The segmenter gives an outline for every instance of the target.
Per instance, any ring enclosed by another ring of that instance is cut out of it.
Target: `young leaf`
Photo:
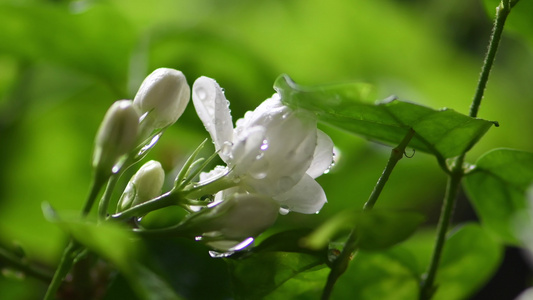
[[[359,83],[336,85],[309,88],[296,85],[287,75],[282,75],[276,80],[274,87],[281,95],[284,102],[288,105],[295,107],[300,107],[315,112],[321,121],[367,138],[395,145],[400,143],[410,128],[414,129],[416,133],[409,145],[417,150],[433,154],[441,160],[459,155],[470,149],[486,132],[495,123],[488,121],[469,117],[448,109],[436,110],[411,103],[395,100],[377,104],[372,104],[367,101],[371,94],[371,88],[367,85]]]
[[[497,149],[487,153],[479,158],[474,169],[465,177],[464,184],[467,192],[476,212],[480,218],[483,226],[491,231],[504,241],[508,243],[517,244],[518,240],[513,228],[513,219],[516,215],[516,213],[526,208],[526,191],[533,181],[533,153],[508,149]]]
[[[445,244],[439,269],[436,280],[438,288],[433,298],[435,300],[462,299],[466,299],[489,279],[500,263],[502,255],[502,247],[482,228],[478,225],[474,224],[469,224],[462,227],[450,236]]]

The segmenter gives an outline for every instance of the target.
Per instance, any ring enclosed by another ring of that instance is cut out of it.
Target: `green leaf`
[[[139,264],[140,254],[145,250],[143,246],[133,233],[121,224],[108,222],[98,223],[84,219],[80,219],[77,215],[63,215],[59,216],[48,204],[43,204],[43,211],[47,220],[56,224],[80,243],[104,258],[116,266],[128,281],[131,287],[141,299],[163,299],[176,300],[180,299],[166,282],[158,275],[149,269]]]
[[[322,268],[322,269],[303,272],[298,274],[283,284],[278,288],[268,295],[265,299],[270,300],[284,299],[299,300],[318,299],[318,295],[321,294],[330,271],[330,268]]]
[[[386,251],[380,252],[367,252],[361,251],[357,252],[346,273],[340,277],[335,286],[331,299],[337,299],[342,300],[346,299],[371,300],[379,299],[382,300],[408,300],[417,299],[419,290],[418,275],[413,272],[411,265],[415,259],[411,253],[400,247],[395,247]]]
[[[127,273],[132,272],[132,267],[131,262],[136,260],[142,248],[133,234],[120,224],[107,222],[101,223],[92,222],[86,219],[82,219],[78,216],[58,216],[56,212],[47,204],[43,204],[43,211],[46,219],[51,222],[56,224],[80,243],[116,265],[118,269]]]
[[[294,252],[313,254],[325,260],[327,255],[327,242],[315,247],[310,247],[306,244],[307,236],[311,233],[311,229],[295,229],[293,230],[288,230],[277,233],[270,236],[264,240],[257,246],[252,249],[249,253],[257,253],[271,251]],[[247,255],[245,251],[242,255]]]
[[[533,45],[533,18],[531,17],[533,14],[533,2],[529,0],[520,0],[516,5],[512,7],[511,12],[507,18],[505,26],[505,30],[509,30],[517,33],[527,38],[531,45]],[[483,0],[488,15],[492,18],[494,18],[496,10],[501,1],[499,0]],[[512,1],[516,3],[516,0]]]
[[[449,109],[436,110],[411,103],[394,100],[377,104],[372,104],[368,101],[371,97],[371,87],[365,84],[357,83],[316,87],[310,88],[297,85],[287,75],[281,75],[276,81],[274,87],[281,95],[284,102],[288,105],[295,107],[300,107],[315,112],[320,120],[326,123],[365,137],[371,140],[375,140],[394,145],[399,144],[405,136],[410,128],[414,129],[416,133],[409,145],[417,150],[433,154],[442,160],[443,159],[457,156],[469,150],[486,132],[495,123],[484,120],[472,118],[461,114]]]
[[[513,219],[518,212],[526,208],[526,191],[533,181],[533,153],[508,149],[497,149],[487,153],[479,158],[474,169],[468,173],[464,181],[465,187],[474,208],[481,220],[483,226],[495,234],[504,241],[508,243],[517,244],[518,240],[513,227]]]
[[[436,279],[436,283],[438,288],[433,299],[438,300],[468,299],[471,294],[477,290],[490,278],[501,262],[502,254],[502,246],[497,242],[482,228],[478,225],[474,224],[469,224],[462,227],[451,235],[448,239],[444,247],[442,257]]]
[[[375,210],[360,212],[346,211],[339,214],[322,225],[304,240],[303,244],[313,249],[324,247],[332,239],[342,231],[350,230],[355,227],[357,228],[358,243],[359,249],[368,250],[378,250],[388,248],[408,238],[418,227],[424,220],[424,216],[418,213],[411,212],[384,210]]]
[[[134,262],[130,262],[135,268],[135,272],[126,275],[130,285],[141,299],[150,300],[178,300],[183,299],[176,294],[169,284],[158,275],[151,270],[141,265]]]
[[[299,253],[279,252],[262,252],[244,259],[237,260],[231,259],[227,260],[231,275],[231,279],[234,289],[236,299],[261,299],[292,278],[304,272],[320,270],[325,267],[322,260],[313,255]],[[323,287],[323,281],[316,283]],[[313,287],[302,285],[305,289]],[[296,295],[299,291],[294,291]],[[301,281],[303,277],[299,277]]]

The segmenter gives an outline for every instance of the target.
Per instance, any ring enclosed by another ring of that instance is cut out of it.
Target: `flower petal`
[[[265,138],[265,129],[261,126],[253,126],[255,127],[247,128],[241,132],[240,136],[238,136],[229,158],[229,166],[233,175],[239,176],[250,171],[256,162],[260,157],[261,151],[262,153],[261,146]]]
[[[329,136],[321,130],[317,130],[317,146],[316,146],[311,165],[307,171],[307,174],[313,178],[317,178],[330,168],[333,162],[333,150],[334,146],[333,142]]]
[[[228,160],[229,151],[223,151],[224,145],[229,145],[233,139],[233,128],[232,119],[229,108],[229,103],[226,99],[222,90],[216,81],[208,77],[202,76],[195,81],[193,85],[193,103],[197,113],[211,137],[215,145],[215,149],[218,151],[222,149],[219,154],[224,161]]]
[[[319,183],[315,181],[310,175],[304,175],[300,182],[299,182],[290,190],[284,193],[274,197],[274,198],[281,206],[281,207],[295,212],[307,214],[313,214],[318,212],[327,201],[325,193]]]

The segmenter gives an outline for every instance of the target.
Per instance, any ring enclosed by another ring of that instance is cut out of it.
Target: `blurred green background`
[[[225,90],[235,120],[273,94],[272,84],[279,74],[286,73],[298,83],[308,85],[354,81],[364,81],[377,85],[381,99],[393,94],[400,98],[436,108],[449,107],[467,115],[491,28],[491,21],[479,0],[373,0],[259,0],[255,1],[219,0],[168,0],[146,1],[130,0],[74,1],[0,0],[0,198],[0,243],[9,247],[15,243],[22,245],[30,259],[49,266],[57,264],[66,236],[42,217],[41,203],[46,201],[58,210],[79,210],[89,187],[93,138],[104,113],[114,100],[132,98],[144,77],[158,67],[176,68],[184,72],[190,85],[201,75],[215,78]],[[499,121],[501,127],[492,129],[467,157],[470,162],[494,147],[507,147],[533,151],[530,129],[533,125],[532,44],[510,31],[505,34],[479,116],[485,119]],[[331,173],[319,179],[328,196],[328,203],[319,215],[299,215],[295,213],[280,217],[276,229],[317,225],[347,207],[361,207],[371,191],[387,160],[390,149],[323,125],[340,150],[340,160]],[[417,152],[412,159],[401,160],[378,203],[379,207],[409,208],[427,213],[430,225],[437,215],[445,184],[445,177],[432,157]],[[169,173],[207,136],[191,105],[150,154],[150,158],[159,160]],[[14,296],[31,298],[42,293],[42,285],[33,290],[24,289],[30,282],[13,283],[0,280],[0,287],[10,284]],[[467,203],[461,200],[456,213],[457,222],[473,217]]]

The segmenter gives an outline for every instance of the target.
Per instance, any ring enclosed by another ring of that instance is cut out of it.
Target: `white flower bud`
[[[115,172],[118,170],[113,170],[118,164],[122,156],[131,151],[136,145],[139,127],[139,115],[132,105],[132,101],[128,100],[118,100],[107,111],[97,133],[95,141],[95,148],[93,158],[93,167],[105,172]]]
[[[163,168],[159,162],[152,160],[143,165],[130,180],[126,188],[119,201],[119,210],[121,211],[155,198],[160,195],[164,182],[165,176]]]
[[[184,111],[188,103],[190,96],[190,88],[187,83],[186,79],[182,72],[173,69],[165,68],[159,68],[146,77],[138,91],[134,99],[134,104],[143,117],[143,126],[147,128],[142,130],[149,133],[153,130],[160,129],[169,126],[177,121]]]

